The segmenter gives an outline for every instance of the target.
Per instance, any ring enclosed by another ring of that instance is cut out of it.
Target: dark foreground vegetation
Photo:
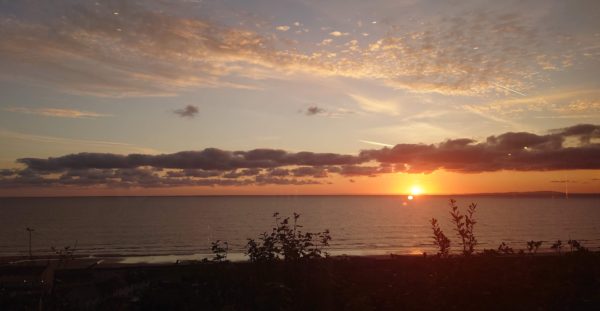
[[[435,256],[399,256],[384,258],[333,258],[295,262],[251,263],[232,263],[228,262],[128,267],[65,269],[56,271],[54,289],[45,295],[39,277],[43,269],[10,267],[1,269],[0,310],[37,310],[41,299],[46,310],[597,310],[600,305],[600,253],[587,252],[561,255],[468,256],[442,258]]]
[[[126,266],[99,266],[74,259],[74,248],[55,249],[56,258],[41,266],[0,264],[0,310],[600,310],[600,253],[590,251],[575,240],[569,240],[565,252],[561,240],[549,246],[553,253],[537,254],[544,241],[527,241],[527,252],[522,249],[516,252],[504,242],[495,249],[485,249],[481,254],[475,251],[477,240],[474,233],[476,204],[471,204],[465,214],[450,200],[450,216],[461,255],[451,255],[451,240],[443,231],[436,219],[431,220],[433,244],[439,249],[436,255],[373,257],[329,257],[325,250],[331,239],[329,231],[306,233],[298,222],[300,215],[284,218],[274,213],[274,227],[255,239],[248,239],[246,250],[249,262],[227,262],[228,244],[222,240],[211,243],[212,259],[164,265]]]

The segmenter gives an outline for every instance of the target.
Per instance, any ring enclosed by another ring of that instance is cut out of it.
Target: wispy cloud
[[[598,94],[598,98],[594,99],[580,99],[574,100],[565,105],[559,106],[554,108],[555,111],[563,113],[600,113],[600,94]]]
[[[7,139],[11,139],[39,143],[56,144],[80,146],[83,149],[99,147],[103,147],[115,149],[121,149],[125,152],[136,152],[152,154],[160,153],[155,149],[133,145],[128,143],[108,141],[79,139],[43,135],[39,135],[12,131],[3,129],[0,128],[0,137]]]
[[[224,27],[206,20],[183,18],[152,10],[130,1],[115,2],[99,0],[95,3],[64,3],[49,5],[46,11],[55,13],[56,5],[61,8],[61,18],[41,20],[28,14],[28,3],[21,3],[11,8],[19,10],[18,14],[0,15],[0,25],[4,39],[0,44],[0,52],[4,75],[9,75],[13,78],[20,77],[59,87],[66,91],[102,96],[157,96],[173,95],[186,88],[193,87],[231,87],[251,88],[255,86],[230,81],[229,77],[260,77],[266,68],[275,66],[275,58],[290,58],[285,55],[278,56],[272,46],[273,38],[240,28]]]
[[[387,141],[399,139],[406,143],[421,143],[441,140],[458,136],[459,134],[445,126],[441,126],[438,121],[429,122],[417,121],[401,121],[392,125],[385,125],[374,127],[364,131],[362,135],[370,137],[376,136],[386,140]]]
[[[289,28],[285,25],[270,27],[269,31],[241,26],[226,26],[207,19],[178,16],[176,10],[162,11],[130,0],[117,2],[100,0],[93,2],[36,3],[36,10],[30,10],[28,2],[11,3],[0,15],[0,24],[3,39],[0,43],[0,57],[4,75],[36,81],[72,92],[104,96],[169,96],[191,87],[256,88],[255,81],[268,78],[286,79],[297,73],[331,77],[345,77],[380,81],[388,86],[419,92],[472,95],[497,92],[500,84],[524,95],[536,81],[543,80],[546,65],[538,59],[541,54],[556,62],[555,67],[570,65],[560,57],[576,57],[567,47],[556,47],[550,35],[540,35],[539,30],[520,14],[495,14],[477,11],[425,23],[418,30],[393,27],[382,37],[367,40],[360,35],[352,46],[333,46],[324,41],[313,50],[287,49],[287,41],[273,33]],[[351,36],[349,31],[336,30],[328,32],[331,37]],[[52,16],[41,18],[34,12],[48,12]]]
[[[32,114],[50,117],[73,118],[85,118],[106,117],[111,115],[107,114],[103,114],[94,112],[84,111],[71,109],[51,108],[36,108],[14,107],[5,108],[6,111],[19,113]]]
[[[461,107],[465,110],[485,119],[509,125],[514,128],[524,128],[521,125],[511,120],[502,118],[494,115],[492,114],[487,113],[480,108],[473,105],[464,105]]]
[[[577,89],[573,90],[558,90],[550,92],[545,92],[541,95],[522,97],[493,101],[476,106],[478,110],[486,115],[501,116],[505,118],[513,117],[517,115],[521,115],[526,112],[546,115],[542,118],[577,118],[577,115],[585,116],[600,114],[600,91],[596,89]]]
[[[585,114],[587,115],[552,115],[534,116],[534,118],[539,119],[600,119],[600,114],[595,114],[589,115]]]
[[[400,110],[398,103],[394,100],[383,100],[377,99],[355,94],[348,94],[364,111],[378,113],[382,113],[386,114],[395,115],[399,114]]]

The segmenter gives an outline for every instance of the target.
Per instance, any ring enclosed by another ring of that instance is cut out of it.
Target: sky
[[[70,1],[0,0],[0,192],[0,196],[74,195],[345,194],[406,194],[416,185],[429,194],[530,191],[600,192],[600,1],[541,1],[331,0],[224,0]]]

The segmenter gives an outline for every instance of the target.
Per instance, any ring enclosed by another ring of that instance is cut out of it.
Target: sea
[[[213,241],[226,241],[229,246],[229,260],[245,260],[244,250],[249,238],[256,238],[263,232],[270,232],[275,223],[274,213],[286,218],[299,213],[299,229],[308,232],[330,231],[332,239],[327,250],[330,255],[418,255],[435,253],[430,222],[432,218],[438,219],[442,229],[451,240],[453,252],[460,252],[459,242],[450,219],[449,199],[454,198],[463,212],[471,202],[477,204],[474,217],[477,222],[474,231],[478,242],[477,250],[496,249],[503,241],[515,250],[526,249],[527,240],[544,241],[539,251],[550,251],[550,245],[557,240],[575,239],[590,250],[600,250],[600,196],[594,195],[565,197],[560,195],[528,196],[517,195],[441,196],[423,196],[410,200],[405,196],[194,196],[172,197],[66,197],[40,198],[0,198],[0,257],[28,256],[29,252],[30,232],[26,228],[31,228],[31,251],[34,256],[43,256],[54,253],[52,249],[74,249],[76,255],[103,258],[117,258],[125,263],[150,262],[165,262],[206,258],[211,256],[210,246]]]

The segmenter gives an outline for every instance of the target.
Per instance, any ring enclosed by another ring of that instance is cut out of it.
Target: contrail
[[[501,88],[517,94],[525,97],[528,95],[525,94],[510,88],[494,83],[494,85]]]
[[[371,141],[365,140],[359,140],[359,142],[380,146],[389,147],[394,147],[394,145],[383,143]]]

